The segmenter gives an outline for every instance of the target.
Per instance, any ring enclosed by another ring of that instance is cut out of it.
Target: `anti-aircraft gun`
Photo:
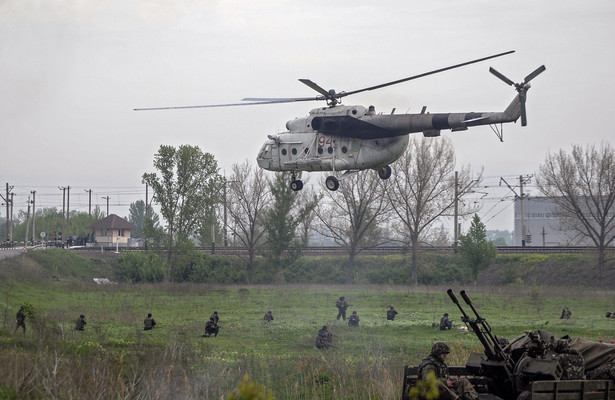
[[[512,350],[510,344],[503,345],[497,336],[493,335],[491,327],[485,318],[481,317],[466,292],[462,290],[460,294],[467,306],[469,306],[474,316],[470,316],[464,309],[451,289],[446,292],[462,313],[461,321],[475,334],[484,348],[484,352],[474,352],[469,355],[465,367],[449,367],[449,375],[468,378],[475,387],[482,398],[514,400],[525,391],[536,393],[546,387],[542,393],[549,395],[558,392],[558,383],[563,371],[558,360],[543,356],[545,353],[544,340],[536,338],[535,342],[530,341],[528,345]],[[402,394],[402,400],[408,399],[408,390],[416,383],[418,371],[417,367],[406,366],[404,374],[404,386]],[[574,381],[579,383],[579,390],[575,388],[571,392],[578,393],[583,397],[574,397],[584,399],[585,384],[581,381]],[[608,385],[604,397],[597,398],[608,398],[610,390]],[[547,399],[554,397],[540,397]]]
[[[462,321],[477,337],[484,348],[484,353],[471,353],[466,363],[466,368],[470,374],[481,376],[488,382],[488,392],[504,399],[516,399],[519,394],[528,388],[531,382],[549,380],[559,380],[563,371],[559,361],[552,359],[546,359],[529,355],[524,351],[513,354],[508,346],[503,346],[498,338],[492,334],[492,330],[486,319],[480,316],[466,292],[462,290],[460,294],[464,301],[471,309],[475,317],[469,316],[460,303],[451,289],[446,292],[462,313]]]

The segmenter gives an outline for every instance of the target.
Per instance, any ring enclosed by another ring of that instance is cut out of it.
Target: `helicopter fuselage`
[[[273,171],[335,171],[377,169],[387,166],[397,160],[406,149],[409,139],[409,134],[421,132],[427,137],[440,136],[441,130],[463,131],[472,126],[485,125],[515,121],[520,115],[519,101],[516,97],[504,112],[487,113],[397,114],[376,114],[374,107],[336,105],[332,107],[324,107],[311,110],[308,116],[288,121],[286,127],[288,131],[269,136],[258,154],[257,161],[260,167]]]

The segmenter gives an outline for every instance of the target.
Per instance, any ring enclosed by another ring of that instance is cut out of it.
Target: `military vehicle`
[[[480,316],[466,292],[462,290],[460,294],[475,316],[468,315],[451,289],[446,292],[462,313],[462,320],[470,331],[474,333],[484,348],[484,352],[474,352],[469,355],[465,366],[448,366],[450,378],[467,378],[473,385],[479,394],[479,399],[508,400],[526,399],[539,400],[585,400],[594,399],[615,400],[615,383],[612,379],[600,380],[583,380],[586,373],[606,364],[615,366],[615,346],[576,338],[562,338],[558,340],[549,332],[541,331],[527,332],[509,342],[492,334],[492,329],[486,320]],[[426,398],[419,389],[418,366],[406,366],[404,372],[402,395],[402,400],[419,399]],[[576,357],[581,360],[581,370],[571,368],[565,356]],[[565,344],[567,349],[575,349],[564,355],[556,351],[561,343]]]

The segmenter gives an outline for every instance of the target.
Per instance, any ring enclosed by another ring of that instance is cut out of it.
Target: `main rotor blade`
[[[308,79],[299,79],[299,81],[303,83],[328,98],[331,96],[331,93],[312,81]]]
[[[524,83],[528,83],[529,82],[541,73],[545,71],[546,69],[546,68],[543,64],[542,66],[538,68],[535,70],[525,78]]]
[[[339,93],[345,96],[362,92],[369,91],[393,85],[412,80],[438,73],[457,68],[479,62],[509,54],[516,52],[514,50],[478,59],[435,70],[413,76],[382,84],[362,89],[347,92]]]
[[[511,86],[512,86],[516,84],[511,80],[496,70],[494,68],[490,67],[489,71],[500,79],[506,83]]]
[[[221,104],[205,105],[183,106],[160,107],[142,108],[135,108],[134,111],[141,111],[164,110],[183,109],[206,108],[222,107],[245,106],[253,105],[270,104],[274,104],[296,102],[306,101],[325,100],[319,96],[318,97],[304,98],[292,98],[270,99],[263,99],[263,101],[249,101],[252,100],[258,100],[248,98],[241,101],[247,100],[250,102]]]

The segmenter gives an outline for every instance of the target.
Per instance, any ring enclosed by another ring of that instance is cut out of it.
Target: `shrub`
[[[145,252],[127,252],[119,256],[116,262],[116,274],[120,280],[128,281],[133,283],[146,282],[154,283],[163,281],[165,276],[166,268],[162,260],[157,254]]]

